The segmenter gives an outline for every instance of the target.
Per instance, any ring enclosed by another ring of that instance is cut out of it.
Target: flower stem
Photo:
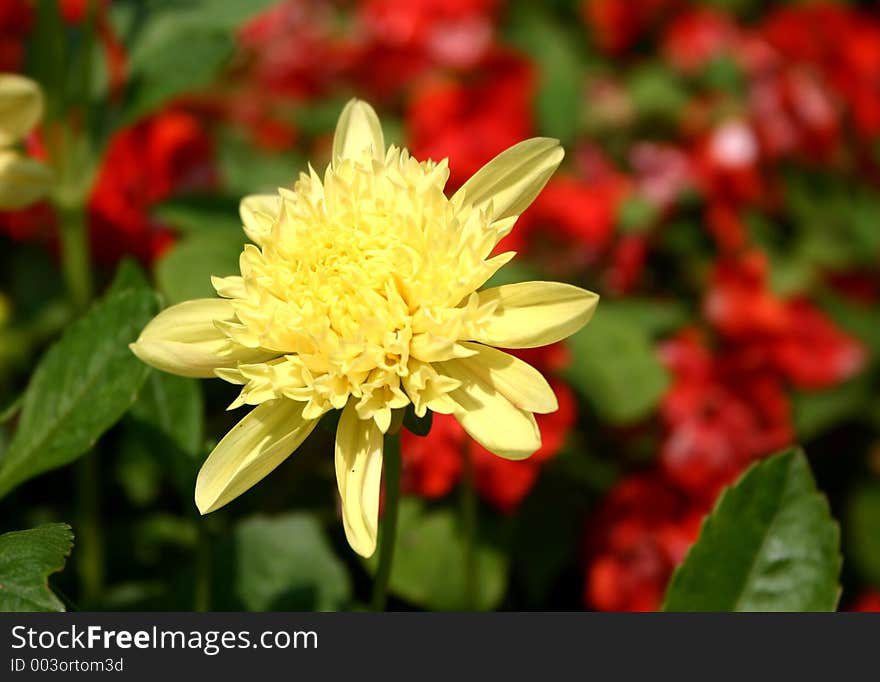
[[[104,550],[100,519],[100,484],[97,452],[93,450],[84,455],[75,466],[75,492],[77,508],[77,524],[76,528],[77,548],[76,554],[80,597],[79,602],[87,608],[92,608],[101,595],[104,583]]]
[[[86,215],[82,207],[75,208],[59,208],[59,215],[61,222],[60,227],[62,270],[66,286],[70,297],[73,304],[78,311],[84,310],[90,302],[92,295],[92,284]]]
[[[97,452],[93,449],[82,457],[75,465],[75,494],[77,509],[77,565],[81,603],[93,605],[100,597],[104,583],[104,550],[100,516],[100,475]],[[92,295],[92,281],[88,239],[86,214],[83,206],[59,206],[62,270],[69,297],[76,311],[81,312],[89,305]]]
[[[384,469],[385,497],[384,512],[379,541],[379,562],[374,582],[372,600],[372,611],[385,611],[388,587],[397,535],[397,525],[399,508],[401,463],[399,434],[386,436],[384,447]]]
[[[212,571],[210,537],[202,521],[198,526],[196,554],[194,601],[193,611],[198,612],[206,612],[210,610]]]
[[[476,546],[477,522],[477,509],[478,505],[475,486],[473,458],[470,441],[463,451],[463,477],[461,487],[461,509],[462,527],[464,539],[464,607],[468,610],[475,610],[477,601],[478,572]]]

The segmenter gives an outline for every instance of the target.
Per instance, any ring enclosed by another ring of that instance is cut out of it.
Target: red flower
[[[16,72],[22,68],[24,57],[24,41],[32,26],[33,20],[33,10],[30,4],[25,0],[4,0],[0,5],[0,72]]]
[[[880,592],[873,589],[869,589],[862,592],[850,606],[845,610],[853,612],[880,612]]]
[[[613,234],[620,202],[628,190],[626,181],[620,176],[610,177],[594,184],[564,175],[552,179],[518,221],[512,232],[498,246],[499,252],[511,250],[528,254],[534,260],[542,262],[555,273],[570,274],[581,273],[598,259],[608,248]]]
[[[696,498],[712,501],[723,486],[732,482],[751,461],[780,449],[794,440],[788,399],[777,375],[759,372],[730,371],[724,357],[713,356],[694,332],[686,330],[661,346],[662,358],[675,377],[663,399],[660,410],[665,432],[659,455],[660,464],[667,477]]]
[[[465,80],[437,79],[425,83],[413,93],[407,108],[408,147],[417,158],[449,159],[451,171],[450,188],[459,186],[497,154],[532,134],[532,100],[534,93],[534,73],[528,61],[512,53],[495,53],[472,77]]]
[[[591,31],[592,38],[601,51],[616,55],[625,52],[653,28],[680,3],[676,0],[585,0],[582,5],[582,12],[584,19]]]
[[[729,16],[709,7],[700,7],[686,11],[671,21],[663,35],[662,52],[672,65],[684,72],[693,73],[704,67],[715,58],[731,51],[739,39],[739,29]]]
[[[146,261],[156,258],[170,243],[172,235],[167,227],[156,223],[150,216],[150,207],[174,194],[210,187],[214,181],[211,141],[198,118],[181,111],[170,110],[156,115],[117,133],[110,142],[89,201],[91,237],[94,257],[101,262],[111,262],[128,253]]]
[[[770,292],[766,283],[768,264],[763,253],[755,251],[734,260],[723,262],[716,267],[712,286],[703,305],[706,317],[715,326],[735,352],[729,352],[729,363],[739,371],[762,370],[778,373],[799,388],[814,389],[835,385],[856,375],[866,364],[867,352],[862,344],[842,331],[823,313],[804,297],[784,300]]]
[[[685,495],[655,475],[641,474],[625,478],[612,489],[593,518],[587,534],[588,562],[584,593],[585,602],[588,608],[604,611],[653,611],[660,607],[667,583],[674,569],[683,559],[688,549],[696,538],[705,509],[694,505]]]

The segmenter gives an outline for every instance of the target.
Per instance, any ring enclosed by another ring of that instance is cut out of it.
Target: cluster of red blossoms
[[[744,218],[752,208],[779,216],[784,210],[779,191],[779,170],[784,162],[839,167],[843,158],[872,175],[874,162],[863,154],[862,142],[877,140],[876,111],[880,101],[880,20],[835,4],[781,8],[753,27],[744,27],[716,9],[682,7],[683,3],[659,1],[587,0],[583,11],[601,49],[620,57],[656,34],[666,62],[684,74],[693,74],[723,55],[739,66],[745,80],[745,100],[718,103],[722,93],[703,93],[683,113],[682,144],[654,148],[644,164],[632,153],[636,192],[652,200],[665,216],[676,210],[668,199],[687,188],[696,189],[703,200],[703,217],[718,254],[702,302],[702,317],[660,345],[660,355],[673,378],[659,408],[662,436],[654,470],[625,477],[610,493],[590,525],[585,600],[588,607],[605,610],[654,610],[660,605],[667,580],[698,533],[699,518],[710,509],[722,487],[732,482],[755,459],[771,454],[796,440],[789,391],[826,389],[846,381],[864,368],[868,358],[864,346],[835,325],[806,295],[780,296],[770,288],[768,255],[752,241]],[[654,177],[654,185],[669,190],[652,198],[645,185]]]

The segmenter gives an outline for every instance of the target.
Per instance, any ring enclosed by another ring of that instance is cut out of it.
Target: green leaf
[[[648,335],[648,326],[640,322],[637,310],[612,303],[600,303],[593,319],[589,325],[569,339],[573,360],[568,375],[573,384],[593,406],[603,420],[615,424],[632,423],[647,416],[653,411],[669,384],[668,371],[662,366]]]
[[[172,199],[154,207],[153,214],[156,219],[171,226],[177,231],[187,234],[215,233],[221,231],[233,232],[242,240],[244,239],[238,210],[239,202],[238,198],[207,195],[198,195]]]
[[[291,513],[274,517],[256,516],[242,521],[235,530],[236,560],[235,592],[250,611],[285,610],[307,610],[328,611],[339,610],[347,605],[351,596],[351,584],[346,568],[332,550],[319,523],[313,516],[302,513]]]
[[[121,267],[119,276],[105,297],[76,322],[70,325],[60,340],[48,350],[38,364],[26,391],[18,428],[0,463],[0,497],[22,482],[46,471],[68,464],[90,449],[98,438],[122,417],[134,401],[150,369],[138,360],[127,348],[156,311],[156,297],[131,267]]]
[[[423,501],[416,498],[409,497],[401,499],[396,550],[390,578],[389,591],[419,607],[435,610],[466,610],[472,607],[465,602],[465,546],[455,513],[450,509],[427,510]],[[480,543],[477,548],[477,569],[478,573],[476,607],[480,610],[492,610],[498,606],[505,594],[508,581],[508,564],[504,552],[489,544]],[[366,563],[371,570],[375,570],[379,558],[375,555]]]
[[[617,221],[621,232],[627,234],[634,234],[646,232],[652,228],[658,218],[659,210],[656,205],[646,198],[636,195],[627,198],[622,201],[618,210]]]
[[[119,472],[132,499],[149,502],[160,471],[168,474],[182,498],[190,501],[198,469],[203,461],[204,433],[204,401],[199,380],[152,371],[123,425],[120,453]]]
[[[130,58],[130,84],[120,126],[130,125],[142,117],[158,109],[168,101],[181,94],[204,88],[211,84],[221,69],[234,53],[234,42],[232,33],[226,30],[201,24],[197,21],[179,21],[172,16],[152,23],[149,31],[137,45]]]
[[[159,260],[155,267],[155,277],[160,290],[170,305],[191,299],[217,296],[210,280],[212,275],[225,276],[239,273],[239,258],[246,240],[242,232],[218,231],[214,233],[203,233],[184,239]]]
[[[66,557],[70,554],[73,544],[73,533],[67,523],[46,524],[30,530],[8,532],[0,536],[0,612],[65,611],[64,606],[48,587],[48,576],[64,568]]]
[[[845,513],[844,527],[846,534],[846,552],[850,567],[855,568],[859,575],[875,586],[880,586],[880,533],[880,485],[875,480],[856,488],[849,497]]]
[[[819,435],[849,419],[863,414],[871,395],[871,378],[866,372],[847,382],[827,389],[811,391],[797,391],[792,396],[792,405],[795,428],[799,439],[803,442]]]
[[[529,9],[514,17],[512,42],[528,52],[538,65],[540,74],[540,82],[535,102],[540,134],[558,138],[565,147],[574,142],[578,127],[583,95],[582,91],[584,71],[582,55],[582,39],[578,33],[569,31],[560,22],[549,20],[546,14]]]
[[[673,576],[667,591],[664,611],[834,611],[840,594],[839,577],[842,560],[839,549],[840,534],[823,495],[817,491],[807,460],[799,449],[792,449],[754,465],[731,487],[723,493],[714,510],[704,521],[699,538]]]
[[[275,193],[279,187],[291,187],[301,171],[307,169],[305,160],[289,152],[281,154],[265,152],[255,149],[253,143],[241,131],[227,130],[218,139],[218,152],[220,171],[225,188],[229,193],[242,196],[257,193]],[[335,116],[339,116],[337,108]]]

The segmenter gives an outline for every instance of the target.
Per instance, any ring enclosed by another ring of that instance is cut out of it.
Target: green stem
[[[385,497],[384,512],[379,541],[379,562],[373,588],[372,611],[385,611],[388,587],[397,535],[397,526],[399,507],[401,462],[399,434],[389,435],[385,437],[384,452],[384,471]]]
[[[198,525],[198,534],[196,552],[194,599],[194,612],[206,612],[210,610],[212,570],[210,539],[209,534],[201,519]]]
[[[86,608],[91,608],[100,599],[104,584],[104,550],[100,519],[100,475],[96,450],[92,450],[84,455],[75,465],[75,489],[77,505],[76,551],[80,598],[80,603]]]
[[[82,207],[76,208],[58,208],[61,220],[60,233],[61,243],[62,273],[71,299],[75,307],[80,311],[86,308],[92,298],[92,283],[86,214]]]
[[[461,488],[461,507],[462,527],[464,539],[464,605],[467,610],[475,610],[477,601],[478,571],[476,545],[478,504],[475,485],[473,457],[470,443],[468,443],[463,453],[463,478]]]
[[[78,522],[77,526],[77,563],[81,602],[91,606],[100,598],[104,583],[104,550],[100,514],[100,472],[96,452],[92,450],[84,455],[75,466],[75,492]],[[77,311],[83,311],[88,305],[92,296],[92,284],[86,216],[83,206],[59,206],[62,270],[70,298]]]

